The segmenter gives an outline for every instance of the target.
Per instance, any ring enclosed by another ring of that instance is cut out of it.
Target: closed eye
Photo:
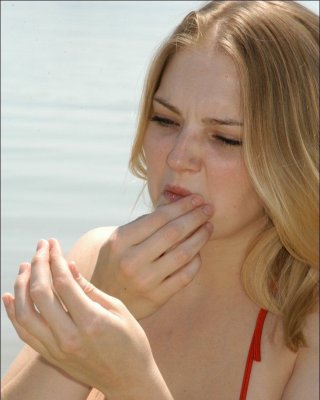
[[[155,122],[159,125],[164,127],[175,126],[179,126],[179,124],[167,118],[162,117],[154,115],[151,119],[151,121]]]
[[[222,144],[233,146],[241,146],[243,141],[234,139],[227,138],[223,136],[219,135],[213,135],[212,138],[221,142],[222,142]]]

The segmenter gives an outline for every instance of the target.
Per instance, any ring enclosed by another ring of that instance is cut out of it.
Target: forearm
[[[156,364],[154,363],[150,369],[146,368],[142,373],[141,379],[137,379],[135,383],[127,386],[121,390],[110,391],[110,387],[103,391],[105,395],[107,400],[174,400],[174,399],[167,385]]]
[[[3,379],[1,393],[1,399],[6,400],[41,400],[85,400],[90,392],[90,388],[74,380],[70,377],[48,363],[45,360],[30,349],[23,349],[23,355],[19,357],[19,372],[14,374],[10,371],[17,371],[18,365],[14,365]]]

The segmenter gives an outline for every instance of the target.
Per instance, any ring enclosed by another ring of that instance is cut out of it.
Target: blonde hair
[[[264,203],[269,222],[265,229],[251,246],[242,269],[242,282],[247,293],[254,302],[282,317],[286,344],[293,351],[306,344],[303,332],[305,319],[318,301],[318,221],[318,112],[319,84],[318,80],[319,54],[318,17],[294,1],[210,1],[197,11],[189,13],[159,49],[151,64],[142,96],[137,133],[133,147],[129,166],[136,176],[146,179],[146,167],[143,145],[144,136],[151,112],[152,100],[167,64],[178,50],[194,46],[205,40],[212,40],[212,44],[232,58],[238,70],[241,89],[241,100],[244,122],[243,157],[254,187]]]

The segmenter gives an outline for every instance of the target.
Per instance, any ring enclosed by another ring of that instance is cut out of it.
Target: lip
[[[168,199],[171,202],[176,201],[193,193],[188,190],[179,186],[166,185],[163,192],[164,197]]]

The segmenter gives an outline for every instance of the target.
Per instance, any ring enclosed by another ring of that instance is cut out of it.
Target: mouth
[[[177,186],[166,185],[163,192],[163,196],[168,200],[171,202],[177,201],[178,200],[191,194],[193,193],[190,191],[181,187]]]

